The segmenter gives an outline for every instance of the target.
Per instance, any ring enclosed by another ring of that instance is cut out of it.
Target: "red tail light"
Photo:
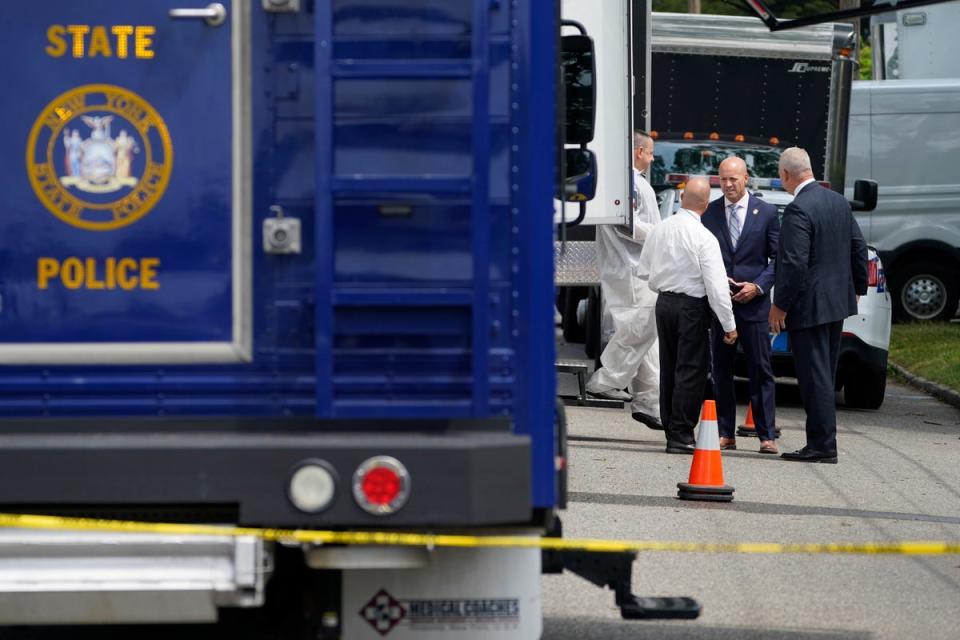
[[[373,504],[380,505],[388,504],[393,501],[400,492],[401,481],[397,473],[390,469],[384,468],[377,468],[369,471],[362,479],[362,490],[368,501]]]
[[[877,287],[879,283],[878,270],[878,260],[875,258],[868,261],[868,286],[873,287]]]
[[[404,465],[394,458],[387,456],[375,456],[365,461],[355,472],[353,478],[353,494],[358,505],[366,511],[375,515],[387,515],[395,512],[405,505],[410,493],[410,477]]]

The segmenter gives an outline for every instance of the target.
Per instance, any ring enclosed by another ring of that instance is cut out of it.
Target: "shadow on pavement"
[[[809,515],[924,522],[929,522],[955,525],[960,523],[960,517],[931,515],[924,514],[831,507],[827,507],[739,501],[721,503],[685,501],[672,497],[629,494],[570,492],[567,498],[573,503],[605,504],[625,506],[668,507],[675,509],[718,509],[750,513],[803,516]]]
[[[557,640],[595,638],[611,639],[628,638],[635,640],[859,640],[868,640],[874,636],[870,632],[849,630],[817,630],[761,629],[731,626],[723,627],[699,625],[696,621],[677,623],[601,620],[562,618],[546,618],[544,622],[543,640]]]

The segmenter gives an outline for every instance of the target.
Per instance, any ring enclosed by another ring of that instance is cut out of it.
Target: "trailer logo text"
[[[476,630],[504,630],[516,628],[520,621],[520,604],[518,598],[396,599],[384,589],[380,589],[359,612],[360,616],[380,634],[385,636],[402,623],[412,631],[437,631],[468,628]]]
[[[169,180],[173,159],[172,143],[165,123],[157,111],[145,100],[131,91],[113,85],[97,84],[78,87],[57,97],[46,106],[34,123],[27,142],[26,162],[29,179],[37,197],[54,216],[73,226],[89,230],[104,231],[126,226],[146,215],[162,197]]]
[[[787,72],[792,73],[821,72],[830,73],[830,67],[828,66],[815,65],[805,62],[795,62],[792,67]]]

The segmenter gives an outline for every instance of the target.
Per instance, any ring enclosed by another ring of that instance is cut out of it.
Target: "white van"
[[[895,313],[898,320],[924,320],[949,319],[956,313],[960,296],[960,177],[957,166],[960,150],[960,78],[955,62],[960,54],[960,39],[956,35],[956,26],[960,20],[960,2],[950,2],[883,13],[870,18],[874,81],[853,83],[848,146],[848,176],[872,177],[880,184],[877,210],[870,214],[859,214],[859,221],[869,243],[877,247],[887,269]]]
[[[876,211],[856,215],[868,243],[877,248],[886,270],[893,302],[895,319],[904,320],[950,319],[956,313],[960,298],[960,130],[960,79],[854,81],[851,104],[846,175],[873,179],[880,185]],[[847,180],[846,196],[852,197],[852,180]]]

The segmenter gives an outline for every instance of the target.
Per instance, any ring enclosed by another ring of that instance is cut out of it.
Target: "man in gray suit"
[[[779,172],[784,188],[796,196],[784,211],[777,255],[774,298],[769,315],[770,331],[776,334],[785,328],[789,331],[802,402],[806,413],[806,446],[795,452],[781,454],[784,459],[805,462],[837,463],[834,391],[843,319],[856,314],[859,296],[867,293],[867,247],[849,204],[844,197],[817,184],[813,175],[808,153],[795,147],[784,151],[779,161]]]

